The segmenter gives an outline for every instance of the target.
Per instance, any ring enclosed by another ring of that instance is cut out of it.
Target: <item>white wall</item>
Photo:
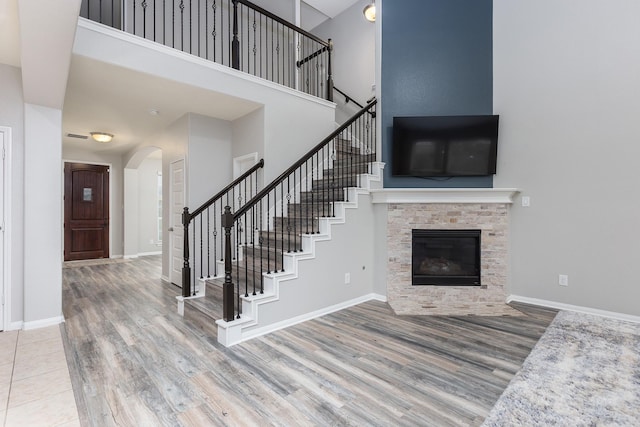
[[[139,174],[138,169],[126,167],[123,170],[123,184],[124,188],[123,205],[123,226],[124,230],[123,241],[123,254],[125,258],[136,257],[139,252],[139,223],[140,219],[139,204]]]
[[[96,29],[79,26],[74,47],[74,53],[146,73],[191,85],[206,91],[212,91],[253,102],[260,106],[264,106],[265,140],[264,156],[265,160],[265,179],[268,180],[277,176],[303,154],[329,134],[334,129],[334,104],[252,76],[155,44],[146,40],[122,34],[116,38],[103,34]],[[95,46],[102,47],[98,51]]]
[[[24,196],[24,314],[25,328],[32,328],[59,323],[62,319],[62,226],[62,167],[61,160],[62,110],[28,104],[24,104],[24,135],[25,143]]]
[[[12,171],[11,181],[12,187],[11,202],[11,224],[6,224],[11,234],[11,300],[8,304],[11,316],[10,323],[23,321],[24,281],[23,273],[24,235],[24,103],[22,89],[21,73],[19,68],[0,64],[0,86],[2,90],[2,96],[0,96],[0,125],[11,127],[12,131],[11,162]]]
[[[531,200],[531,207],[523,208],[517,199],[512,211],[511,240],[511,293],[523,296],[640,316],[640,289],[636,267],[640,254],[638,219],[640,200],[638,170],[640,123],[638,116],[640,108],[640,29],[636,18],[640,15],[640,3],[633,0],[606,2],[595,0],[574,1],[532,0],[520,1],[494,0],[494,111],[500,116],[500,132],[498,173],[494,181],[495,187],[519,187]],[[558,287],[558,274],[569,274],[569,287]]]
[[[230,122],[194,114],[189,114],[188,165],[188,178],[189,194],[187,199],[189,208],[192,212],[232,181],[232,163],[231,159],[232,131]]]
[[[232,157],[234,158],[256,152],[258,153],[258,160],[264,156],[264,140],[265,136],[264,109],[260,108],[242,117],[237,119],[232,122],[232,133],[233,137],[232,152]]]
[[[158,173],[162,173],[162,160],[147,158],[140,165],[137,170],[138,174],[138,244],[137,253],[149,253],[161,251],[162,247],[158,245],[157,219],[158,217]]]
[[[122,156],[118,154],[110,154],[74,148],[63,147],[62,152],[62,160],[83,163],[108,164],[111,168],[109,173],[110,177],[110,198],[109,202],[110,216],[110,257],[121,257],[124,253],[124,215],[123,211],[124,199],[124,173],[123,169]]]

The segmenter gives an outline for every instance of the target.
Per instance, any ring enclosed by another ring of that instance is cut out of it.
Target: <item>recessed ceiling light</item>
[[[154,116],[158,116],[160,113],[161,112],[157,109],[150,109],[149,112],[150,115]]]

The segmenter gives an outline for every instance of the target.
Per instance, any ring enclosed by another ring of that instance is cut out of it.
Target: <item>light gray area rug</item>
[[[556,317],[501,396],[483,424],[488,427],[499,426],[640,426],[640,324],[572,312],[560,311]]]

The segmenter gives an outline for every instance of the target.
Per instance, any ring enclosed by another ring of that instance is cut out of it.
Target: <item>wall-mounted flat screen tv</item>
[[[432,116],[410,117],[394,117],[393,124],[392,157],[392,176],[439,177],[472,176],[484,176],[496,174],[498,128],[499,115],[475,115],[473,116]]]

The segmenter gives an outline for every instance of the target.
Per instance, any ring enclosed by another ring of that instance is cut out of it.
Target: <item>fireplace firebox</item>
[[[412,234],[412,285],[470,286],[480,286],[480,244],[481,230],[435,230],[413,229]]]

